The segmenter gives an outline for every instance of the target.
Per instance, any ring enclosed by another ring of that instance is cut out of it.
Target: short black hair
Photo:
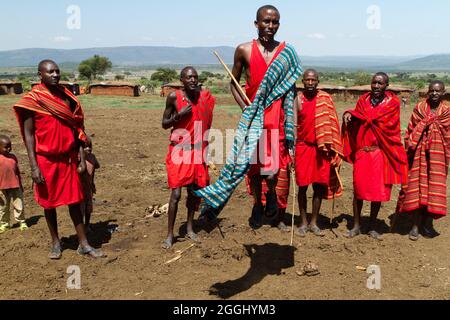
[[[445,91],[445,85],[443,81],[439,80],[434,80],[432,81],[431,81],[429,86],[430,88],[435,85],[437,84],[442,86]]]
[[[39,63],[38,67],[38,71],[41,71],[43,69],[44,65],[49,64],[53,64],[57,66],[57,63],[55,61],[48,59],[44,60],[43,60]]]
[[[272,10],[276,11],[280,16],[280,13],[278,9],[275,6],[271,5],[267,5],[260,7],[257,11],[256,17],[256,21],[260,21],[262,13],[265,10]]]
[[[377,72],[373,77],[381,76],[385,78],[387,84],[389,84],[390,80],[390,78],[387,73],[383,72]]]
[[[192,70],[196,72],[198,71],[192,66],[187,66],[181,70],[180,74],[180,78],[183,78],[187,72],[187,71]]]
[[[318,76],[316,77],[319,78],[319,72],[318,74],[317,70],[311,68],[304,71],[303,78],[306,74],[311,73],[312,73]]]

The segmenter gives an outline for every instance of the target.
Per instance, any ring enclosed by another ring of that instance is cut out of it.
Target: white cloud
[[[144,41],[153,41],[153,38],[149,36],[144,36],[140,38]]]
[[[319,33],[314,33],[312,34],[308,34],[307,37],[313,39],[322,40],[326,38],[327,37],[323,34]]]
[[[68,42],[72,41],[72,38],[71,37],[63,36],[57,36],[53,38],[53,41],[56,42]]]

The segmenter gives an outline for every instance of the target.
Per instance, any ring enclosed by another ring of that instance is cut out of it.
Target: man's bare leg
[[[50,233],[52,240],[52,246],[51,251],[49,254],[49,258],[52,259],[60,259],[62,254],[62,249],[61,244],[58,233],[57,216],[57,214],[56,209],[50,209],[48,210],[44,210],[44,213],[46,220]]]
[[[382,240],[380,235],[375,229],[376,224],[379,212],[381,208],[381,202],[372,202],[371,205],[371,212],[369,226],[369,235],[373,238],[377,240]]]
[[[353,238],[361,234],[361,224],[360,226],[361,215],[363,204],[363,200],[359,200],[355,198],[354,199],[353,203],[354,219],[354,226],[352,230],[349,230],[345,236],[348,238]]]
[[[276,216],[278,213],[278,197],[276,192],[276,188],[278,183],[278,176],[276,175],[270,175],[265,178],[268,189],[268,193],[266,195],[266,215],[268,218],[272,218]]]
[[[297,230],[297,234],[302,237],[305,237],[308,231],[307,209],[307,194],[308,186],[304,187],[300,187],[299,190],[298,201],[300,213],[301,221],[301,225]]]
[[[317,184],[314,184],[313,187],[314,191],[313,200],[313,206],[312,219],[310,224],[309,229],[312,232],[317,236],[322,237],[324,236],[324,234],[320,229],[317,224],[318,217],[320,213],[322,202],[322,201],[327,190],[325,186]]]
[[[255,203],[252,211],[252,215],[249,222],[252,228],[257,229],[262,226],[262,217],[264,209],[262,202],[262,177],[259,175],[255,175],[250,178],[250,184],[251,188],[254,198]]]
[[[198,241],[198,238],[195,232],[193,227],[195,214],[197,208],[198,198],[194,195],[192,186],[191,188],[190,186],[188,189],[187,209],[188,209],[187,230],[187,237],[192,240],[194,241]]]
[[[99,258],[104,256],[103,252],[100,250],[92,248],[87,240],[85,226],[81,212],[81,208],[80,204],[69,205],[69,210],[71,218],[75,228],[79,242],[79,247],[78,252],[84,255],[88,255],[94,258]]]
[[[163,243],[162,247],[165,249],[169,249],[173,246],[174,240],[174,229],[178,208],[179,202],[181,198],[181,194],[182,188],[176,188],[178,189],[173,189],[171,195],[169,204],[168,219],[168,234],[167,238]]]

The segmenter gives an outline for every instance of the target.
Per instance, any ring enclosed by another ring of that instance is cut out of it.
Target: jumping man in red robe
[[[282,98],[264,111],[264,132],[258,147],[258,156],[257,163],[252,166],[248,174],[249,188],[254,198],[255,202],[250,220],[250,226],[256,229],[262,226],[263,215],[264,211],[268,217],[273,218],[279,213],[277,222],[280,229],[286,230],[287,228],[283,221],[289,194],[289,166],[291,159],[286,143],[284,127],[285,118]],[[233,74],[239,82],[245,70],[246,81],[246,94],[250,101],[254,100],[269,67],[286,45],[275,40],[274,38],[280,26],[280,13],[275,7],[268,5],[258,9],[255,24],[259,34],[258,40],[242,44],[237,48],[234,61]],[[246,107],[246,103],[233,82],[231,88],[234,98],[243,111]],[[262,192],[267,190],[267,194]]]
[[[45,215],[52,239],[52,248],[49,255],[49,259],[61,259],[62,251],[58,233],[56,208],[67,205],[79,239],[78,253],[96,258],[104,256],[102,252],[91,247],[87,241],[80,204],[83,200],[82,188],[79,175],[86,170],[83,147],[90,143],[84,131],[84,115],[80,103],[70,91],[59,85],[60,77],[60,70],[57,64],[50,60],[44,60],[39,64],[38,73],[42,83],[34,87],[32,91],[26,95],[14,107],[24,141],[27,149],[32,172],[32,176],[35,186],[35,199],[40,206],[44,208]],[[78,163],[78,156],[82,160]]]
[[[346,160],[354,165],[354,228],[347,233],[347,237],[352,238],[361,234],[360,221],[363,201],[372,201],[369,231],[369,235],[376,239],[381,240],[381,236],[375,229],[375,225],[382,202],[389,202],[391,198],[391,191],[394,184],[405,184],[408,176],[407,157],[401,140],[400,115],[400,101],[394,93],[386,90],[389,85],[389,76],[384,73],[377,73],[372,80],[372,91],[362,96],[359,100],[355,109],[344,113],[344,153]]]

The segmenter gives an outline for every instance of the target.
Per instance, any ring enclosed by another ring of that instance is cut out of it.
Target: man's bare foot
[[[79,246],[77,251],[79,255],[86,256],[88,256],[92,258],[101,258],[106,257],[106,253],[105,255],[102,250],[98,249],[94,249],[93,247],[89,246],[83,246],[85,247]]]
[[[296,234],[301,237],[303,238],[306,237],[308,230],[308,226],[304,225],[306,226],[302,226],[297,229]]]
[[[281,232],[290,232],[290,228],[283,222],[279,222],[279,225],[278,223],[277,227]]]
[[[58,260],[62,258],[62,251],[61,244],[55,244],[51,249],[50,253],[48,254],[48,258],[52,260]]]
[[[196,233],[192,231],[193,232],[188,232],[186,236],[189,239],[195,242],[199,242],[199,239]]]
[[[345,237],[350,239],[353,238],[357,237],[357,236],[361,235],[361,231],[360,227],[358,227],[351,230],[348,230],[347,233],[344,234]]]
[[[163,249],[167,250],[172,248],[174,243],[174,239],[171,237],[167,238],[164,242],[163,240],[162,247]]]
[[[309,227],[309,231],[313,233],[315,236],[320,237],[324,237],[325,235],[321,229],[316,225],[310,225]]]
[[[418,241],[419,239],[419,230],[417,226],[414,226],[412,230],[410,231],[409,235],[409,239],[412,241]]]
[[[374,230],[372,230],[368,232],[369,236],[376,240],[381,241],[383,241],[381,234],[380,234],[376,231]]]

